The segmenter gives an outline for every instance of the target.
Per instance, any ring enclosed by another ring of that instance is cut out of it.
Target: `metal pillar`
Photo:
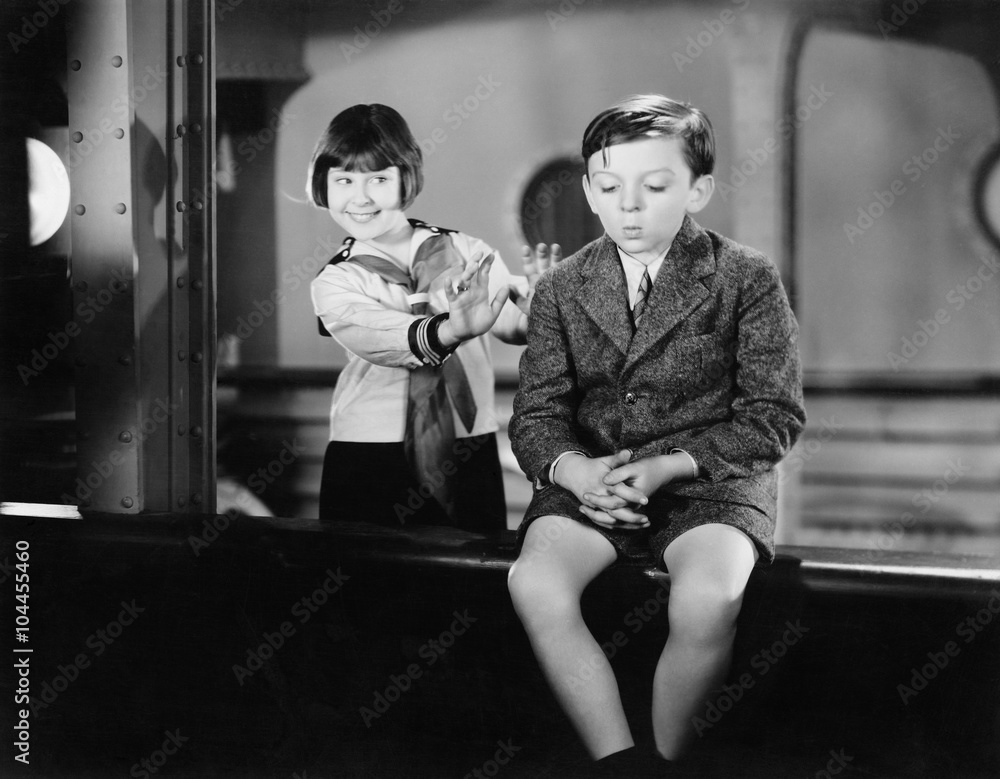
[[[215,436],[214,200],[211,180],[214,165],[212,0],[172,0],[166,3],[133,3],[126,0],[73,0],[67,8],[67,38],[74,318],[81,332],[76,341],[76,410],[78,437],[77,497],[83,510],[128,513],[167,511],[214,512]]]

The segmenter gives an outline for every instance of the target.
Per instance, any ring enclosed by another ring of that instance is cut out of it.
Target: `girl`
[[[487,331],[509,343],[524,344],[531,282],[547,263],[547,256],[525,257],[529,279],[512,276],[498,255],[479,239],[407,218],[405,212],[423,188],[422,154],[404,119],[392,108],[376,104],[353,106],[335,116],[317,143],[309,166],[307,192],[312,203],[325,210],[349,235],[337,254],[311,284],[311,292],[322,335],[332,336],[347,350],[348,362],[340,375],[332,399],[330,440],[325,454],[320,497],[320,518],[365,521],[392,526],[419,524],[450,525],[478,532],[506,528],[506,511],[495,433],[493,375]]]

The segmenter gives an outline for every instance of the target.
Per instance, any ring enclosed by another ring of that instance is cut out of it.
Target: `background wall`
[[[328,422],[330,372],[344,363],[343,349],[316,333],[308,285],[345,237],[326,213],[306,204],[305,173],[314,143],[334,114],[354,103],[386,102],[404,114],[425,152],[426,187],[408,214],[484,238],[519,272],[522,237],[517,218],[524,187],[553,158],[576,154],[583,129],[595,113],[627,94],[657,90],[705,108],[717,129],[716,195],[698,222],[767,253],[776,261],[800,321],[809,425],[783,467],[778,542],[961,552],[1000,549],[1000,406],[992,389],[1000,379],[1000,285],[993,267],[998,255],[976,215],[976,187],[1000,136],[993,37],[1000,20],[989,3],[884,4],[875,2],[552,0],[469,0],[465,2],[338,2],[242,0],[218,15],[219,125],[230,129],[221,149],[240,167],[219,191],[219,329],[240,344],[242,367],[251,368],[234,408],[247,422],[232,448],[265,462],[296,434],[309,451],[261,497],[280,515],[313,516]],[[495,343],[499,419],[508,418],[520,349]],[[518,524],[530,492],[501,434],[510,526]],[[959,310],[955,297],[967,281],[975,296]],[[281,386],[254,386],[255,367]]]
[[[822,85],[827,104],[802,125],[798,165],[801,199],[796,266],[801,280],[802,348],[806,370],[887,372],[1000,370],[1000,318],[998,273],[983,265],[982,258],[997,254],[973,216],[976,176],[983,159],[998,139],[997,102],[987,69],[971,57],[938,46],[858,35],[854,31],[819,28],[810,35],[803,50],[798,92],[802,101]],[[958,290],[973,279],[971,293]]]
[[[519,270],[522,238],[516,217],[520,194],[533,172],[552,156],[577,153],[584,127],[599,110],[629,94],[654,90],[699,104],[720,128],[719,169],[725,169],[733,158],[732,120],[729,56],[733,42],[720,35],[699,58],[677,64],[674,53],[684,54],[686,37],[705,32],[704,20],[736,5],[604,8],[598,4],[566,4],[574,13],[547,17],[544,7],[529,7],[498,19],[485,11],[457,20],[412,29],[404,10],[362,49],[355,44],[365,41],[352,30],[313,35],[304,44],[304,62],[314,76],[281,109],[288,117],[277,144],[277,281],[288,289],[288,301],[278,314],[278,364],[285,367],[340,365],[341,351],[331,340],[317,340],[306,283],[295,288],[296,268],[315,270],[314,251],[327,258],[343,236],[328,215],[303,204],[305,169],[315,140],[335,113],[356,102],[383,102],[401,111],[425,150],[426,189],[410,210],[410,215],[475,234],[496,247],[511,267]],[[733,230],[732,203],[718,196],[699,220],[704,225],[728,234]],[[496,343],[498,373],[515,374],[518,351]],[[732,26],[747,24],[735,10]]]

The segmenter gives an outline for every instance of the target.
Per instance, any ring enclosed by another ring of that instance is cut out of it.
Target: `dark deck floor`
[[[31,768],[9,773],[11,743],[5,738],[2,775],[49,777],[143,776],[141,761],[155,755],[169,731],[188,740],[153,775],[181,777],[463,777],[476,771],[506,777],[576,777],[582,750],[543,681],[506,592],[506,570],[513,558],[512,537],[487,539],[439,530],[394,534],[360,526],[327,527],[300,521],[242,519],[212,535],[200,519],[181,517],[91,517],[81,521],[0,517],[0,560],[13,560],[17,538],[31,543],[31,697],[38,697],[31,722]],[[732,683],[744,678],[744,691],[734,703],[718,698],[719,715],[696,744],[697,775],[708,777],[824,777],[833,755],[850,758],[837,777],[1000,777],[1000,610],[1000,569],[989,558],[935,559],[889,554],[877,560],[851,559],[850,553],[785,548],[772,568],[755,572],[741,616]],[[651,615],[668,580],[641,567],[619,567],[604,574],[585,595],[585,615],[598,638],[622,644],[612,659],[637,738],[648,743],[649,684],[666,629],[663,614]],[[918,694],[903,702],[899,690],[952,640],[957,650]],[[10,668],[1,677],[6,701],[15,683]],[[142,612],[118,626],[124,603]],[[13,626],[12,601],[4,588],[4,618]],[[13,706],[3,706],[2,724],[11,734]],[[506,766],[491,763],[505,744]],[[979,615],[981,631],[960,626]]]

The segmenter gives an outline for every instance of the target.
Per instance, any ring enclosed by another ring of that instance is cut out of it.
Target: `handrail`
[[[11,537],[25,530],[28,536],[57,541],[60,536],[72,536],[75,541],[85,540],[152,545],[187,545],[207,527],[215,527],[219,539],[211,545],[217,549],[239,547],[271,549],[282,567],[293,569],[328,566],[333,556],[372,564],[430,566],[489,572],[506,572],[517,557],[513,531],[483,535],[442,527],[392,529],[362,523],[324,522],[314,519],[247,517],[171,514],[150,514],[139,517],[88,513],[78,520],[46,519],[40,513],[5,513],[0,517],[0,535]],[[978,599],[1000,588],[1000,555],[982,556],[791,546],[778,546],[774,566],[756,570],[751,587],[773,578],[811,593],[869,596]],[[650,564],[628,563],[618,567],[655,580],[669,580],[669,576]]]

